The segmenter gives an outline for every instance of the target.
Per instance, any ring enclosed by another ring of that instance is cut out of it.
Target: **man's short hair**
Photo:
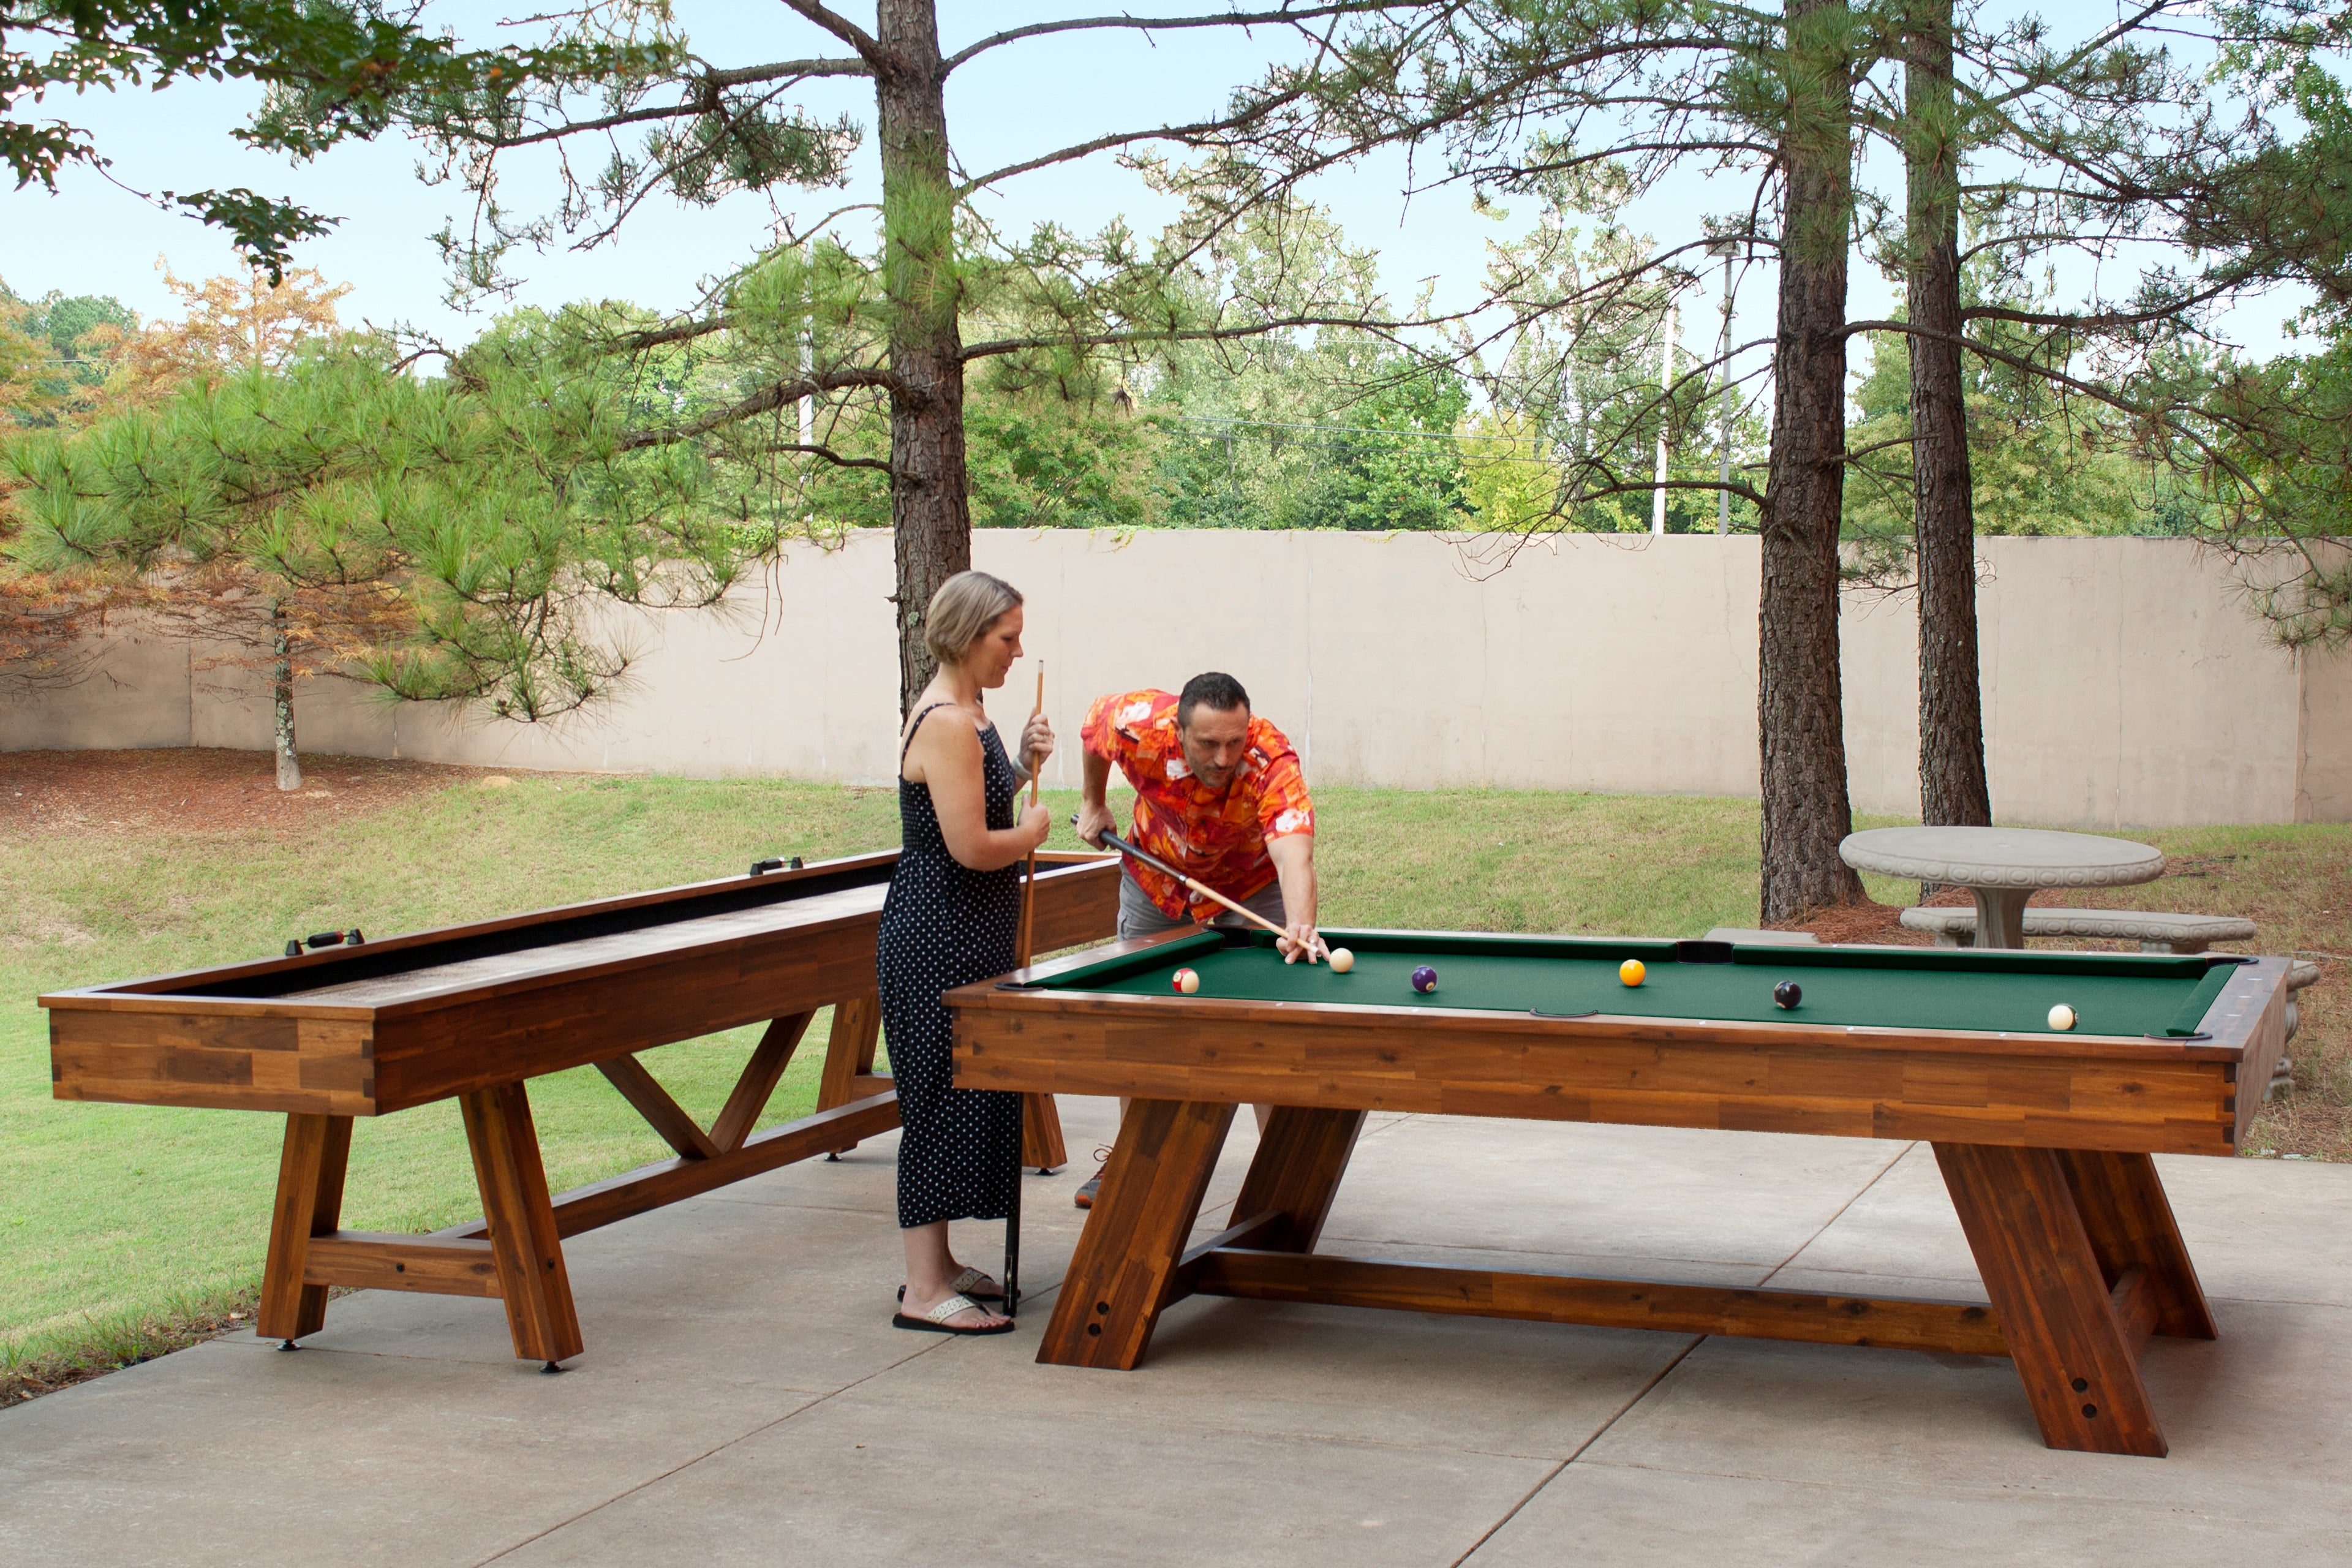
[[[1188,728],[1194,710],[1203,706],[1218,711],[1248,710],[1251,704],[1246,691],[1234,677],[1221,672],[1206,672],[1194,677],[1184,685],[1180,694],[1176,716],[1179,729]]]

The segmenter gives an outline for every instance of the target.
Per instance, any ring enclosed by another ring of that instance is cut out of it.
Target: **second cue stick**
[[[1013,1179],[1007,1209],[1003,1286],[1005,1317],[1016,1319],[1019,1304],[1018,1268],[1023,1181],[1025,1166],[1021,1135],[1016,1132]],[[1027,968],[1033,957],[1036,865],[1036,852],[1034,847],[1026,858],[1022,907],[1016,941],[1017,967]],[[1030,766],[1030,805],[1038,804],[1042,768],[1037,760],[1028,757],[1025,743],[1023,750]],[[1045,678],[1042,659],[1038,663],[1036,698],[1032,719],[1043,713]],[[1020,1104],[1024,1130],[1029,1114],[1029,1102],[1024,1096]]]
[[[1034,886],[1036,872],[1036,851],[1034,847],[1027,855],[1024,880],[1024,897],[1016,942],[1016,967],[1026,968],[1032,962],[1034,942]],[[1038,664],[1035,704],[1031,716],[1033,721],[1043,712],[1045,677],[1042,660]],[[1032,763],[1029,804],[1034,807],[1038,804],[1042,770]],[[1027,755],[1024,734],[1024,756]]]

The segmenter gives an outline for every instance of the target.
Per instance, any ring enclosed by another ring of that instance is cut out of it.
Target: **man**
[[[1117,822],[1106,800],[1111,767],[1116,764],[1138,795],[1129,841],[1286,930],[1277,945],[1287,962],[1318,962],[1313,809],[1297,754],[1278,728],[1253,714],[1245,689],[1231,675],[1211,672],[1193,677],[1178,694],[1145,689],[1102,697],[1092,703],[1082,731],[1083,799],[1077,826],[1080,838],[1097,848]],[[1148,936],[1198,923],[1245,926],[1240,917],[1131,858],[1124,860],[1118,930],[1121,939]],[[1076,1206],[1090,1207],[1101,1183],[1099,1173],[1078,1188]]]

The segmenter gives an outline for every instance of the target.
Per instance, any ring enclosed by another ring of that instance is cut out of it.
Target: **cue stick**
[[[1016,1320],[1019,1303],[1018,1271],[1023,1178],[1025,1169],[1020,1140],[1016,1136],[1013,1182],[1006,1216],[1005,1254],[1003,1282],[1004,1316]],[[1034,847],[1026,857],[1023,902],[1016,942],[1016,967],[1028,968],[1033,957],[1036,863],[1036,851]],[[1041,762],[1031,762],[1030,803],[1034,807],[1038,803],[1042,772]],[[1042,658],[1038,663],[1036,698],[1032,718],[1043,712],[1045,677]],[[1024,1131],[1027,1114],[1026,1098],[1022,1101]]]
[[[1025,968],[1031,963],[1034,945],[1034,882],[1036,874],[1036,851],[1034,847],[1027,855],[1024,885],[1024,899],[1018,929],[1016,947],[1017,967]],[[1045,675],[1042,660],[1038,664],[1036,700],[1031,719],[1042,714],[1045,690]],[[1034,763],[1030,783],[1030,805],[1038,805],[1042,767]]]
[[[1106,829],[1101,836],[1104,841],[1127,855],[1178,880],[1188,889],[1206,897],[1280,938],[1288,939],[1289,933],[1286,930],[1129,843],[1112,831]],[[1329,951],[1318,932],[1315,943],[1328,959]]]

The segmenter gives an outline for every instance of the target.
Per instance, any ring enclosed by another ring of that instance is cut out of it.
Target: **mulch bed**
[[[270,752],[215,748],[156,748],[110,751],[40,751],[0,752],[0,831],[56,832],[215,833],[265,827],[295,827],[374,810],[490,775],[491,770],[364,757],[303,755],[304,788],[289,793],[277,789],[274,757]]]

